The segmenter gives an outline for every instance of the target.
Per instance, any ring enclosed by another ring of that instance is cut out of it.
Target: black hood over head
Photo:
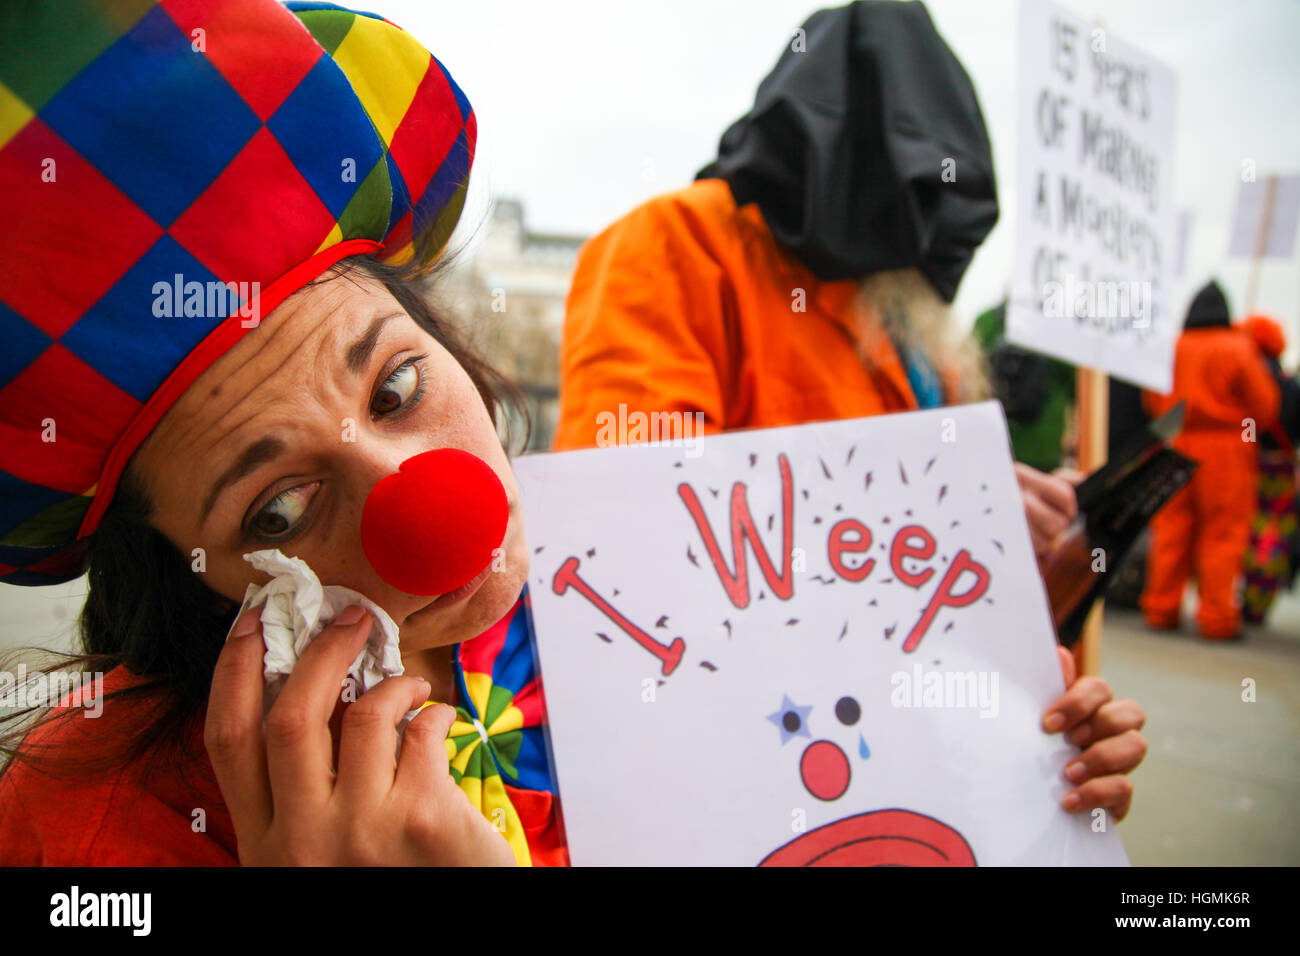
[[[819,11],[807,20],[758,89],[752,109],[723,133],[717,159],[696,175],[727,180],[738,206],[756,202],[776,240],[824,280],[859,278],[885,270],[918,266],[946,301],[951,301],[974,252],[997,221],[998,212],[991,146],[974,88],[965,70],[935,28],[920,0],[859,0],[844,7]]]
[[[1224,293],[1216,281],[1212,280],[1199,290],[1190,305],[1184,324],[1185,329],[1225,327],[1231,325],[1230,310]]]

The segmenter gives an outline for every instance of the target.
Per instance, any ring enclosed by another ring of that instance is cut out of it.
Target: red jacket
[[[46,748],[67,764],[67,776],[51,776],[22,761],[11,764],[0,778],[0,865],[190,865],[211,866],[238,865],[235,839],[230,817],[203,747],[201,721],[193,731],[200,758],[188,768],[185,782],[178,773],[159,773],[142,780],[133,765],[91,779],[78,769],[78,756],[95,756],[130,733],[148,706],[148,698],[104,701],[100,717],[91,718],[89,708],[58,708],[67,715],[28,734],[23,749]],[[141,678],[121,666],[104,676],[104,694],[141,682]]]
[[[106,699],[99,708],[61,707],[62,717],[27,734],[23,750],[45,748],[69,769],[62,777],[45,774],[29,763],[17,761],[0,777],[0,865],[238,865],[234,828],[204,748],[202,722],[195,723],[190,741],[197,758],[185,768],[168,767],[148,776],[134,763],[97,777],[87,774],[86,759],[104,755],[137,732],[156,698]],[[533,656],[525,593],[502,619],[478,637],[456,645],[457,719],[446,741],[452,776],[474,803],[494,824],[504,811],[504,835],[523,865],[568,865],[553,777],[544,742],[544,699]],[[103,694],[141,683],[143,679],[120,666],[104,677]]]

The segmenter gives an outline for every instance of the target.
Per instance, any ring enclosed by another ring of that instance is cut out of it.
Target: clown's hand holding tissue
[[[273,576],[270,582],[261,586],[249,585],[240,613],[260,607],[263,637],[266,648],[264,659],[264,711],[268,713],[287,677],[310,642],[348,606],[356,604],[365,607],[372,615],[371,630],[365,646],[348,670],[348,680],[353,686],[344,688],[343,700],[350,703],[388,677],[401,675],[404,671],[399,650],[398,627],[384,610],[363,595],[343,586],[323,586],[304,560],[284,556],[278,549],[250,552],[244,558],[257,569]],[[411,711],[403,722],[403,728],[417,711]]]

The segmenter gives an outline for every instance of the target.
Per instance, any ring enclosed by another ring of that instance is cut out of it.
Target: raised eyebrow
[[[382,328],[389,320],[403,316],[405,312],[395,312],[376,317],[371,323],[364,334],[348,348],[346,355],[346,364],[352,374],[359,375],[366,366],[377,343]]]
[[[202,522],[206,521],[217,498],[226,487],[238,481],[247,475],[255,468],[283,454],[287,446],[283,440],[274,436],[265,436],[246,448],[236,460],[215,481],[204,503]]]
[[[235,462],[220,475],[211,488],[203,505],[202,522],[206,521],[219,495],[225,488],[246,476],[255,468],[283,454],[287,446],[283,440],[273,436],[265,436],[247,447]],[[352,374],[360,374],[370,359],[384,325],[391,319],[405,316],[405,312],[398,311],[379,316],[372,320],[365,333],[349,347],[346,356],[346,363]]]

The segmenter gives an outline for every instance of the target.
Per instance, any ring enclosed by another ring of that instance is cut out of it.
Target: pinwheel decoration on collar
[[[544,701],[530,642],[527,589],[510,613],[490,630],[458,646],[455,671],[460,706],[446,742],[451,774],[468,799],[504,834],[520,865],[567,863],[567,854],[554,816],[554,783],[551,776],[544,733]]]

